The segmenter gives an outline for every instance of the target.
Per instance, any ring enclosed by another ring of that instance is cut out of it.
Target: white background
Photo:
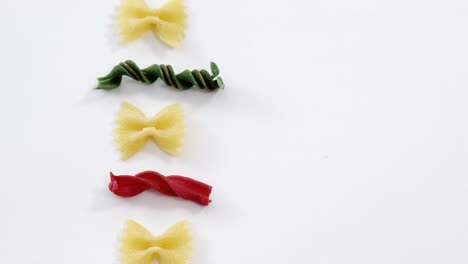
[[[405,263],[468,263],[468,120],[468,2],[464,0],[401,0],[227,1],[187,0],[189,24],[185,39],[177,50],[168,48],[151,34],[127,45],[120,45],[115,20],[119,0],[91,0],[71,1],[57,0],[25,1],[3,0],[0,7],[1,57],[0,135],[1,207],[0,256],[5,264],[40,263],[49,264],[118,263],[118,237],[128,217],[136,220],[156,234],[183,218],[192,221],[194,244],[193,264],[284,263],[345,264]],[[180,158],[170,157],[152,144],[127,161],[121,161],[113,137],[114,122],[120,103],[126,99],[151,116],[172,102],[180,102],[187,113],[187,137]],[[116,63],[130,58],[143,67],[156,63],[172,64],[176,70],[208,68],[211,59],[218,63],[227,88],[211,94],[194,89],[182,92],[158,83],[148,87],[127,79],[119,89],[111,91],[93,90],[97,77],[107,74]],[[186,175],[213,185],[212,204],[207,207],[149,192],[130,199],[118,198],[107,190],[109,170],[119,174],[133,174],[148,168],[166,174]],[[151,1],[150,5],[156,7],[164,1]]]

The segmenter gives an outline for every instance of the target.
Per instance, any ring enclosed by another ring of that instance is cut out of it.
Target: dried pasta
[[[183,110],[179,104],[173,104],[162,109],[158,114],[151,118],[147,118],[138,108],[127,102],[123,102],[117,118],[116,138],[115,139],[119,146],[121,153],[121,157],[124,161],[132,156],[145,146],[147,141],[151,139],[164,151],[175,156],[179,156],[179,149],[182,145],[182,140],[185,134],[184,132],[185,126]]]
[[[190,200],[204,206],[208,205],[211,201],[209,196],[210,196],[212,190],[212,186],[187,177],[176,175],[166,176],[154,171],[143,171],[134,176],[126,175],[115,176],[111,171],[110,176],[109,190],[115,194],[122,197],[133,197],[149,189],[153,189],[165,195],[172,196],[177,196],[183,199]]]
[[[206,70],[186,70],[178,74],[175,73],[171,65],[155,64],[144,69],[140,69],[133,61],[127,60],[116,65],[109,74],[98,79],[98,84],[97,89],[102,89],[109,90],[114,89],[120,86],[123,76],[128,76],[137,81],[147,84],[151,84],[161,79],[166,85],[185,90],[192,88],[193,86],[210,91],[225,87],[222,79],[219,75],[219,67],[213,62],[211,62],[211,74]]]
[[[161,264],[187,264],[191,257],[192,246],[190,241],[192,241],[190,227],[188,221],[182,221],[172,226],[163,234],[159,236],[154,236],[143,226],[132,220],[128,220],[128,224],[124,230],[121,240],[121,245],[120,249],[121,255],[121,261],[125,264],[153,264],[157,260]]]
[[[158,9],[150,9],[144,0],[124,0],[120,8],[120,11],[118,15],[118,24],[120,27],[120,33],[124,43],[132,41],[141,37],[149,31],[153,31],[163,42],[172,47],[177,47],[184,36],[187,25],[186,20],[187,16],[185,8],[184,0],[171,0]]]

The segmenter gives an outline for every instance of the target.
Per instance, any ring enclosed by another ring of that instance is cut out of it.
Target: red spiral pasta
[[[144,171],[133,176],[127,175],[116,176],[110,171],[110,177],[109,190],[115,194],[122,197],[130,197],[135,196],[149,189],[153,189],[165,195],[179,197],[183,199],[190,200],[204,206],[208,205],[211,201],[209,197],[212,190],[212,186],[206,184],[187,177],[171,175],[172,176],[166,176],[154,171]]]

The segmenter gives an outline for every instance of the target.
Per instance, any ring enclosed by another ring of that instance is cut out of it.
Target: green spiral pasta
[[[160,78],[166,85],[185,90],[189,89],[195,86],[201,89],[206,89],[210,91],[213,91],[219,88],[224,88],[224,84],[222,79],[219,75],[219,70],[217,66],[214,62],[210,63],[212,75],[206,70],[186,70],[178,74],[175,73],[171,65],[158,65],[156,64],[144,69],[140,69],[133,61],[127,59],[127,61],[120,63],[112,69],[112,71],[107,75],[98,79],[98,85],[95,89],[102,89],[109,90],[114,89],[120,86],[122,79],[124,75],[146,84],[152,84]]]

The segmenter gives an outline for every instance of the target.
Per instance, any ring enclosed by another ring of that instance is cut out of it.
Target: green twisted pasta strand
[[[189,89],[195,86],[201,89],[206,89],[210,91],[213,91],[219,88],[224,88],[224,84],[222,79],[219,75],[219,70],[217,66],[214,62],[210,63],[212,75],[206,70],[186,70],[178,74],[175,73],[171,65],[158,65],[156,64],[144,69],[140,69],[133,61],[127,59],[127,61],[120,63],[112,69],[112,71],[107,75],[98,79],[98,85],[95,89],[102,89],[109,90],[114,89],[120,86],[122,79],[124,75],[146,84],[152,84],[160,78],[166,85],[185,90]]]

